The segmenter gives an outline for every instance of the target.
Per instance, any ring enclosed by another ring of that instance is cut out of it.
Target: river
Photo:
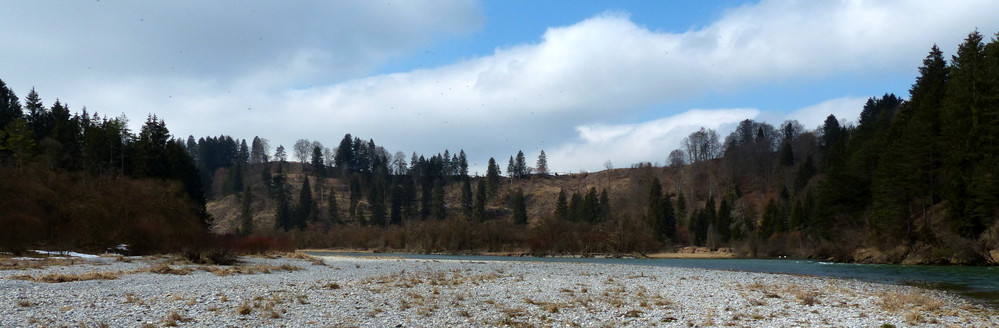
[[[869,264],[836,263],[808,260],[772,259],[646,259],[624,258],[520,257],[472,255],[438,255],[434,254],[307,252],[315,256],[334,256],[377,257],[432,260],[505,261],[523,261],[595,263],[678,267],[772,273],[797,274],[860,280],[884,283],[914,285],[944,290],[977,300],[995,307],[999,307],[999,268],[993,267]]]

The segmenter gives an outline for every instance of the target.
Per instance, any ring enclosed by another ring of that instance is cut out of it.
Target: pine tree
[[[568,211],[569,211],[565,193],[564,189],[560,189],[557,197],[555,209],[554,214],[555,218],[562,221],[568,221]]]
[[[722,243],[727,243],[731,236],[731,226],[733,221],[731,215],[731,207],[728,202],[727,198],[723,197],[720,203],[716,217],[717,223],[716,221],[715,227],[717,235]]]
[[[528,221],[526,206],[526,201],[523,189],[518,188],[516,192],[514,197],[512,206],[513,216],[513,220],[515,224],[520,225],[526,225]]]
[[[500,169],[498,165],[494,159],[490,158],[488,163],[487,174],[487,199],[490,199],[496,196],[498,192],[500,183]]]
[[[52,126],[52,118],[49,109],[44,106],[38,94],[33,87],[29,92],[25,99],[25,118],[32,130],[37,140],[40,140],[48,137]]]
[[[667,243],[674,240],[675,236],[676,223],[673,206],[669,196],[663,194],[662,185],[657,178],[653,178],[650,187],[648,202],[647,218],[655,236],[660,242]]]
[[[307,175],[304,179],[302,187],[299,196],[299,204],[297,210],[297,216],[295,219],[295,224],[300,230],[304,230],[306,228],[307,224],[315,221],[315,206],[309,181]]]
[[[488,193],[486,180],[480,179],[477,184],[476,189],[475,199],[473,207],[473,213],[472,217],[477,221],[481,222],[485,220],[485,204],[487,201],[487,193]]]
[[[515,162],[515,174],[517,178],[523,178],[527,176],[529,172],[528,171],[528,167],[526,163],[526,159],[524,154],[522,151],[518,151],[517,156]]]
[[[471,184],[469,179],[463,179],[461,190],[461,205],[462,213],[468,218],[472,218],[473,202],[473,197]]]
[[[768,202],[764,210],[760,223],[760,225],[757,231],[758,238],[763,239],[769,239],[777,230],[779,211],[776,204],[772,198]]]
[[[704,210],[699,211],[699,215],[694,218],[691,223],[691,228],[694,235],[694,244],[700,246],[706,245],[707,239],[707,233],[712,225],[716,224],[716,212],[714,199],[713,197],[709,197],[705,204]]]
[[[444,188],[442,183],[438,180],[434,185],[433,189],[432,202],[432,209],[431,214],[435,219],[443,221],[446,217],[446,212],[445,193]]]
[[[252,233],[254,228],[253,225],[252,200],[253,197],[251,189],[247,186],[240,196],[241,200],[241,208],[240,223],[237,229],[237,234],[241,236],[246,236]]]
[[[0,130],[3,130],[10,122],[23,117],[22,107],[21,106],[18,98],[14,92],[0,79]],[[0,143],[2,143],[4,139],[0,138]]]
[[[573,222],[577,222],[583,220],[585,208],[583,204],[583,198],[579,194],[574,192],[570,200],[568,208],[568,220]]]
[[[323,151],[321,147],[317,146],[312,148],[312,150],[310,163],[313,171],[317,177],[321,179],[327,177],[326,166],[324,162],[323,155]]]
[[[600,215],[600,206],[598,197],[596,191],[595,187],[591,187],[584,198],[584,216],[583,221],[592,224],[597,223]]]
[[[536,164],[536,172],[540,175],[546,175],[549,173],[548,170],[548,166],[546,154],[545,154],[544,150],[541,150],[541,151]]]
[[[22,166],[25,160],[34,156],[36,144],[32,131],[27,121],[23,118],[18,118],[8,124],[4,130],[5,138],[0,138],[0,150],[7,150],[11,151],[17,163],[18,167]]]
[[[511,154],[511,156],[508,163],[506,172],[507,172],[508,177],[513,178],[517,178],[517,167],[514,161],[514,158]]]
[[[458,171],[458,175],[463,179],[468,180],[468,162],[467,157],[463,149],[459,153],[457,161]]]
[[[405,205],[405,196],[406,192],[404,186],[397,184],[392,187],[390,206],[390,218],[389,223],[393,225],[401,225],[402,223],[403,210]]]

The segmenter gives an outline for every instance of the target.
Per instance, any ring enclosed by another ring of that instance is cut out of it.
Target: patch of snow
[[[84,258],[98,258],[98,255],[87,254],[69,251],[50,251],[34,250],[32,251],[39,254],[52,255],[56,255],[73,257]]]

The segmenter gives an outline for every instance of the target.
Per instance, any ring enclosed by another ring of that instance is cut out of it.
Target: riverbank
[[[644,254],[600,254],[574,255],[541,255],[544,257],[564,257],[573,258],[584,257],[607,258],[640,258],[663,259],[715,259],[738,258],[730,248],[725,248],[714,250],[704,247],[687,246],[678,249],[672,252],[663,252]],[[308,253],[345,254],[372,253],[370,254],[387,253],[400,253],[405,254],[410,253],[404,250],[392,250],[378,251],[370,249],[361,249],[340,248],[336,249],[300,249],[299,252]],[[454,253],[441,253],[445,255],[471,255],[494,256],[512,257],[535,256],[535,255],[525,251],[520,252],[510,251],[504,252],[486,252]]]
[[[804,276],[646,266],[570,263],[377,259],[332,256],[319,258],[298,257],[243,257],[243,264],[234,267],[193,265],[164,257],[137,258],[107,257],[74,260],[70,263],[55,262],[26,269],[5,266],[0,275],[0,322],[14,326],[101,326],[277,326],[281,325],[334,326],[635,326],[860,326],[875,327],[887,324],[898,326],[999,326],[996,311],[950,294],[913,287]]]

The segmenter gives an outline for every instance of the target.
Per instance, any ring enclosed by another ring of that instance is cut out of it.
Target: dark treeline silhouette
[[[151,114],[137,135],[128,130],[126,117],[109,118],[88,113],[85,107],[80,113],[70,114],[69,106],[58,100],[50,107],[44,106],[34,88],[26,95],[23,108],[16,94],[0,80],[0,171],[3,177],[0,190],[0,248],[20,252],[28,246],[76,248],[102,251],[125,243],[136,253],[175,250],[185,246],[180,241],[201,239],[211,223],[197,169],[180,141],[172,139],[163,121]]]
[[[997,147],[999,131],[999,42],[994,38],[986,45],[978,32],[972,32],[948,63],[935,45],[924,61],[907,101],[892,94],[867,100],[855,126],[830,115],[816,131],[805,131],[795,120],[776,126],[750,120],[743,121],[725,140],[718,155],[722,174],[712,174],[696,163],[715,157],[702,155],[711,143],[710,133],[696,132],[684,140],[684,147],[671,153],[668,161],[677,176],[673,194],[696,208],[679,211],[679,229],[670,238],[679,243],[715,247],[731,245],[756,255],[798,255],[852,261],[927,263],[997,263],[999,255],[999,189]]]

